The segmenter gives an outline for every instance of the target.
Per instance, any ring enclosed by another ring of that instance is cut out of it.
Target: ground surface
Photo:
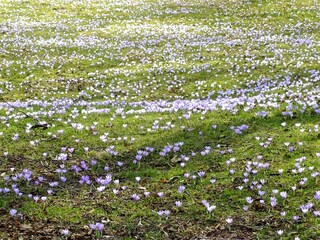
[[[142,0],[93,1],[63,0],[1,0],[0,6],[0,239],[266,239],[319,239],[320,193],[319,176],[320,158],[319,107],[320,55],[320,5],[318,1],[238,1],[170,0],[166,1]]]

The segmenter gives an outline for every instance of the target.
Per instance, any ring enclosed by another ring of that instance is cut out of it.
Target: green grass
[[[11,177],[27,169],[33,170],[32,181],[0,179],[0,188],[10,188],[9,194],[0,193],[0,238],[14,239],[21,235],[29,239],[43,237],[62,238],[61,229],[71,230],[71,238],[88,239],[111,236],[117,239],[186,239],[197,238],[220,239],[293,239],[298,236],[302,239],[318,239],[320,235],[319,220],[311,211],[319,210],[319,203],[314,200],[314,193],[320,190],[318,176],[311,175],[319,170],[319,133],[314,130],[320,119],[312,107],[319,103],[318,98],[312,99],[302,115],[299,102],[313,92],[315,97],[319,87],[318,81],[310,70],[319,71],[319,1],[313,1],[194,1],[91,1],[19,1],[3,0],[0,4],[0,156],[0,173],[2,177]],[[241,97],[240,90],[244,91],[244,105],[237,106],[235,112],[219,109],[213,111],[187,110],[125,114],[117,112],[121,107],[126,112],[144,108],[130,103],[142,101],[167,101],[201,99],[221,100]],[[109,166],[113,181],[119,179],[119,184],[111,182],[103,192],[98,192],[95,179],[106,175],[105,166]],[[263,162],[271,165],[248,176],[249,183],[244,182],[248,162]],[[71,106],[65,109],[46,105],[15,106],[16,101],[26,102],[35,100]],[[280,104],[278,109],[257,100],[251,110],[247,98],[270,95],[269,101]],[[69,169],[84,160],[89,167],[91,160],[96,160],[97,164],[82,172],[74,173]],[[153,146],[154,151],[143,157],[138,165],[131,163],[138,151]],[[159,155],[163,148],[183,141],[179,150],[163,156]],[[89,229],[89,223],[102,222],[106,226],[100,235]],[[293,109],[293,117],[281,115],[288,105],[287,100],[300,109]],[[300,163],[305,169],[300,173],[292,173],[298,159],[305,156],[306,160]],[[248,124],[249,129],[237,135],[230,127]],[[300,206],[309,202],[315,204],[308,214],[302,214]],[[88,175],[93,183],[89,186],[79,184],[81,175]],[[210,215],[201,201],[206,200],[217,207]],[[69,159],[64,162],[56,160],[64,146]],[[256,188],[262,179],[267,182],[261,186],[266,195],[260,197]],[[254,201],[247,212],[242,209],[250,195]],[[16,184],[24,195],[19,198],[13,191],[11,184]],[[275,189],[289,193],[286,200],[271,191]],[[68,171],[65,175],[55,173],[62,163]],[[27,195],[49,197],[46,201],[35,201]],[[271,207],[269,199],[277,195],[277,207]],[[159,216],[157,211],[171,210],[169,217]],[[110,155],[107,150],[111,145],[119,153],[115,156]],[[260,111],[269,111],[268,117],[263,118],[255,115]],[[201,171],[205,172],[204,178],[191,179]],[[33,183],[41,175],[46,179],[38,185]],[[55,189],[47,185],[55,180],[60,183]],[[190,158],[182,168],[182,154]],[[140,200],[136,202],[131,199],[133,194],[140,194]],[[183,194],[177,192],[180,185],[187,186]],[[18,209],[17,215],[9,216],[9,210]],[[312,45],[298,43],[307,39],[312,40]],[[205,147],[210,147],[210,153],[202,157]],[[268,148],[260,145],[273,138]],[[265,82],[274,87],[259,89]],[[281,84],[286,77],[290,77],[290,84]],[[180,208],[175,207],[175,201],[183,201]],[[93,111],[109,108],[104,114]],[[233,218],[233,223],[228,225],[225,218]],[[103,142],[99,137],[107,134],[107,141]],[[308,179],[304,185],[298,185],[304,177]],[[236,158],[229,166],[225,163],[231,158]],[[296,215],[301,216],[298,222],[291,219]],[[82,124],[83,129],[77,129],[73,124]],[[60,176],[65,176],[68,182],[62,183]],[[164,192],[164,198],[158,198],[158,192]],[[12,140],[15,134],[19,134],[19,140]],[[288,212],[284,218],[279,213],[284,211]],[[85,106],[76,105],[84,102],[91,103]],[[54,193],[48,196],[48,189],[53,189]],[[146,191],[150,192],[150,197],[143,197]],[[279,230],[285,231],[282,236],[277,235]],[[159,129],[153,129],[157,120]],[[263,160],[256,160],[259,155],[263,156]],[[113,189],[120,190],[116,196]],[[135,177],[142,177],[139,183]],[[263,199],[265,204],[258,204]]]

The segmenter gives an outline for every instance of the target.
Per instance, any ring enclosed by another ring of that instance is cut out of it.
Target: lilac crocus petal
[[[301,211],[305,214],[309,212],[309,211],[313,206],[313,204],[311,203],[306,203],[308,204],[302,205],[300,207]]]
[[[202,204],[206,207],[210,206],[209,205],[209,204],[206,200],[202,200]]]
[[[313,212],[316,217],[320,217],[320,211],[315,211]]]
[[[178,191],[181,195],[184,191],[186,187],[184,185],[180,185],[182,186],[179,186]]]
[[[315,200],[318,201],[320,200],[320,191],[316,191],[316,192],[314,196]]]
[[[101,192],[105,190],[105,186],[99,186],[101,187],[97,187],[97,191],[100,192]]]
[[[144,192],[145,197],[149,197],[150,196],[150,192],[146,191],[147,192]]]
[[[60,176],[60,180],[63,182],[66,182],[67,180],[67,178],[63,176],[61,178]]]
[[[134,194],[131,196],[132,200],[137,201],[139,201],[140,197],[138,196],[140,195]]]
[[[157,193],[157,194],[161,199],[164,195],[164,192],[161,192]]]
[[[92,160],[91,163],[92,167],[93,166],[97,164],[97,161],[96,160]]]
[[[54,187],[58,186],[58,182],[52,182],[48,184],[52,187]]]
[[[293,216],[293,220],[295,221],[297,221],[301,218],[298,216]]]
[[[166,216],[170,215],[171,211],[169,210],[164,210],[164,213]]]
[[[212,184],[216,182],[216,179],[212,179],[211,178],[210,183],[212,183]]]
[[[287,192],[280,192],[280,196],[283,198],[287,198]]]
[[[273,197],[270,198],[270,203],[272,207],[275,207],[277,204],[277,199]]]
[[[88,170],[89,168],[86,163],[87,162],[81,161],[80,165],[83,170]]]
[[[96,229],[99,231],[103,231],[104,227],[104,224],[98,222],[97,224],[96,222]]]
[[[156,213],[160,216],[161,216],[165,213],[163,211],[159,211]]]
[[[243,206],[243,210],[246,211],[248,211],[249,207],[247,206]]]
[[[247,203],[252,204],[253,203],[253,199],[250,197],[246,197],[246,199]]]
[[[96,225],[94,224],[89,224],[90,229],[95,230],[96,229]]]
[[[89,176],[81,176],[81,178],[79,182],[80,184],[84,184],[85,183],[89,185],[91,184],[91,181]]]
[[[216,207],[215,205],[210,205],[212,206],[208,206],[207,209],[209,213],[210,213],[217,208]]]
[[[9,213],[10,213],[11,216],[14,216],[17,212],[17,210],[15,209],[11,209]]]

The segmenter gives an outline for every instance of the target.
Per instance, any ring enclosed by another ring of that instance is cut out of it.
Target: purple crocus
[[[81,178],[79,182],[79,183],[83,185],[85,183],[89,185],[91,184],[91,182],[90,177],[85,175],[86,176],[81,176]]]
[[[272,207],[275,207],[277,204],[277,199],[275,197],[271,197],[270,199],[270,203]]]
[[[9,213],[10,213],[11,216],[14,216],[17,212],[17,210],[15,209],[11,209]]]
[[[316,201],[319,201],[320,199],[320,191],[316,191],[314,197]]]
[[[246,197],[246,199],[247,203],[252,204],[253,203],[253,199],[250,197]]]
[[[308,204],[302,205],[300,207],[301,211],[305,214],[309,212],[309,211],[313,206],[313,204],[311,203],[306,203]]]
[[[158,192],[157,194],[161,199],[164,195],[164,192]]]
[[[199,171],[201,172],[198,172],[199,177],[203,178],[205,176],[205,172],[203,171]]]
[[[104,228],[104,224],[103,224],[99,222],[98,222],[94,224],[91,224],[89,225],[90,229],[95,230],[102,232]]]
[[[186,187],[184,185],[180,185],[182,186],[179,186],[178,191],[181,195],[184,191]]]
[[[137,201],[139,201],[140,198],[138,194],[134,194],[131,196],[132,200]]]

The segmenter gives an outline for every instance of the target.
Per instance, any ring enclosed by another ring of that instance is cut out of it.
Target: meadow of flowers
[[[295,239],[320,239],[320,131],[320,3],[315,0],[109,0],[1,0],[0,8],[0,239]]]

